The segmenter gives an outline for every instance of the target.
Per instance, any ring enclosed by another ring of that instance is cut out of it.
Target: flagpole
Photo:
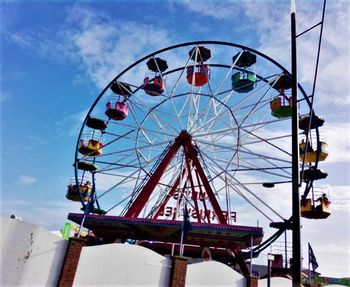
[[[183,242],[184,240],[184,235],[186,226],[186,222],[188,215],[187,206],[186,202],[185,202],[183,206],[183,219],[181,233],[180,246],[180,250],[179,255],[182,256],[183,256],[184,248]],[[186,200],[186,198],[184,199]]]
[[[308,243],[308,270],[309,282],[310,287],[311,285],[311,277],[310,262],[310,243]]]
[[[180,248],[180,254],[178,255],[183,256],[183,250],[184,252],[183,247],[184,232],[184,222],[183,224],[181,233]]]
[[[300,209],[299,186],[299,150],[298,127],[298,116],[297,93],[297,60],[296,37],[296,5],[295,0],[291,0],[291,70],[292,92],[292,164],[292,230],[293,252],[292,273],[293,287],[301,287],[301,274],[302,270],[301,266],[300,225]]]

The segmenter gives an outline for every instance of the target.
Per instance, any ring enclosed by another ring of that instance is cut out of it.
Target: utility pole
[[[291,70],[292,92],[292,231],[293,235],[292,236],[293,254],[292,269],[293,287],[301,287],[301,249],[300,242],[301,244],[300,227],[300,207],[299,184],[299,151],[298,124],[299,126],[298,117],[297,92],[298,87],[297,76],[297,63],[296,34],[296,5],[295,0],[291,0]]]

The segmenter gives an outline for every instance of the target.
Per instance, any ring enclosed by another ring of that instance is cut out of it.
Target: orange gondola
[[[187,69],[187,82],[192,85],[198,87],[198,86],[202,86],[208,83],[209,79],[209,71],[210,73],[209,67],[210,66],[206,65],[200,64],[202,65],[192,66],[188,66]]]
[[[188,83],[193,86],[198,87],[202,86],[208,83],[210,78],[210,69],[208,65],[203,63],[210,59],[211,55],[211,50],[203,46],[196,46],[189,51],[189,55],[191,62],[186,71],[187,73],[186,78]]]
[[[159,96],[163,94],[165,90],[165,81],[162,74],[168,67],[167,62],[164,60],[160,58],[156,57],[157,58],[151,58],[148,60],[146,64],[148,68],[151,72],[148,72],[148,74],[152,73],[152,75],[146,75],[144,79],[143,88],[146,94],[153,96]]]

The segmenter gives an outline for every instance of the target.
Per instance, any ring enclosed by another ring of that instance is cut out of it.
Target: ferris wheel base
[[[158,241],[179,244],[181,240],[181,235],[183,228],[183,222],[172,220],[158,220],[143,218],[129,218],[116,216],[96,215],[87,215],[84,223],[84,227],[92,231],[95,236],[102,238],[109,242],[114,242],[118,240],[125,241],[128,239]],[[191,222],[191,228],[186,231],[186,235],[183,241],[184,244],[204,246],[230,249],[235,248],[242,249],[257,245],[261,243],[263,236],[263,229],[260,227],[255,227],[235,225]],[[76,213],[69,213],[68,219],[80,225],[84,215]]]

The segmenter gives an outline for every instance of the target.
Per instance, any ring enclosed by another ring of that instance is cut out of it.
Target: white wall
[[[118,286],[168,286],[171,264],[170,260],[146,248],[134,245],[113,243],[115,244],[110,244],[95,246],[83,247],[74,281],[74,286],[105,286],[109,285]]]
[[[286,278],[280,277],[272,277],[271,280],[271,286],[286,287],[288,287],[292,286],[292,280]],[[259,287],[267,287],[267,279],[262,279],[260,280],[259,281]]]
[[[5,286],[14,285],[18,286],[22,285],[31,286],[55,286],[58,280],[61,268],[64,258],[68,242],[51,233],[43,228],[15,219],[5,218],[1,218],[0,223],[0,246],[1,250],[0,265],[1,271],[0,282],[0,286]]]
[[[187,268],[186,286],[190,287],[199,286],[219,286],[242,287],[246,287],[246,279],[240,274],[231,268],[226,265],[219,262],[213,261],[207,261],[199,263],[189,264]]]

